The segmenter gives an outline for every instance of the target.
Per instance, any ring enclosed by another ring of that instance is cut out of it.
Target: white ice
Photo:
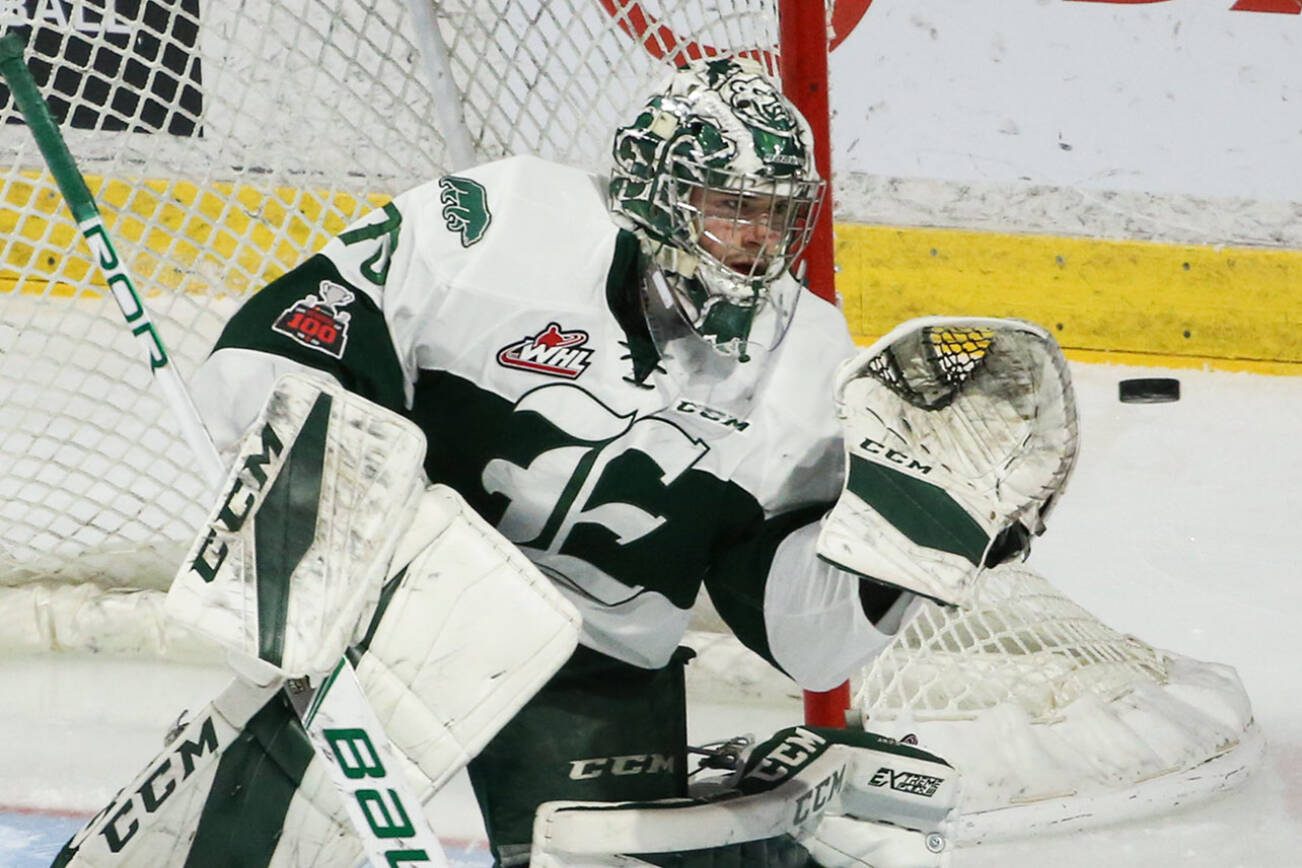
[[[1254,777],[1239,791],[1156,818],[1096,830],[960,849],[953,854],[954,867],[1180,866],[1187,868],[1302,865],[1302,555],[1302,534],[1296,526],[1302,511],[1302,453],[1295,445],[1302,432],[1302,378],[1074,365],[1082,412],[1083,446],[1077,473],[1044,538],[1038,541],[1031,563],[1102,620],[1159,647],[1238,668],[1267,741],[1266,757]],[[227,677],[214,669],[82,658],[26,657],[0,660],[0,866],[44,865],[54,834],[76,825],[69,817],[94,813],[156,753],[162,734],[183,706],[201,704]],[[689,712],[690,732],[697,743],[748,731],[761,735],[801,717],[797,700],[727,705],[705,700],[697,690]],[[487,865],[482,829],[464,777],[435,799],[433,814],[440,834],[470,846],[462,865]],[[1180,378],[1184,396],[1175,404],[1135,405],[1117,402],[1117,382],[1126,376],[1172,375]]]

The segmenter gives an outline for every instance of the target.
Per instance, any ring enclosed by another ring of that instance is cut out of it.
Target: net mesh
[[[940,409],[952,401],[962,385],[984,362],[995,339],[995,333],[987,329],[946,326],[929,326],[908,337],[903,346],[889,348],[870,360],[867,366],[868,372],[902,398],[917,407],[929,410]]]
[[[1088,692],[1107,702],[1127,692],[1139,681],[1164,685],[1167,679],[1168,658],[1141,641],[1113,630],[1053,587],[1047,580],[1021,565],[1009,565],[984,573],[977,606],[969,608],[948,607],[919,598],[916,612],[886,649],[865,672],[856,703],[874,720],[891,720],[908,713],[916,720],[967,719],[1005,702],[1020,706],[1034,723],[1050,722],[1075,700]]]
[[[468,156],[454,153],[441,132],[461,123],[478,161],[523,151],[600,171],[610,136],[672,61],[721,49],[772,57],[777,15],[767,0],[636,3],[619,0],[445,2],[429,5],[437,27],[432,41],[405,0],[278,0],[268,3],[203,3],[198,0],[145,0],[138,4],[108,4],[103,14],[63,17],[44,5],[28,34],[31,66],[183,378],[203,360],[224,321],[245,296],[299,262],[353,220],[401,190],[455,167]],[[0,110],[0,135],[9,158],[0,173],[0,584],[22,584],[37,579],[160,588],[170,580],[187,539],[202,519],[203,487],[169,413],[150,387],[150,374],[103,286],[34,144],[8,99]],[[435,99],[439,74],[449,77],[460,98]],[[431,64],[438,42],[446,49],[442,64]]]

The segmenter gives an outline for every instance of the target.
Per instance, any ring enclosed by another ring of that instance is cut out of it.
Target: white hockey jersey
[[[840,490],[843,457],[832,401],[833,369],[854,350],[843,319],[833,305],[807,293],[744,414],[708,404],[660,365],[640,312],[638,239],[611,221],[600,178],[536,159],[517,156],[409,190],[347,229],[315,256],[253,296],[231,320],[192,389],[219,446],[233,442],[256,415],[275,376],[298,365],[326,371],[363,396],[408,415],[428,436],[426,470],[431,480],[449,484],[555,581],[584,615],[583,644],[647,669],[664,665],[681,639],[703,582],[721,614],[742,640],[812,690],[834,686],[883,645],[859,604],[858,580],[815,560],[813,530]]]

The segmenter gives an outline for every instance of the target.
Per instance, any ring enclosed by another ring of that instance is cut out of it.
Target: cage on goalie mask
[[[753,60],[716,58],[680,69],[652,96],[633,123],[616,131],[609,193],[612,211],[642,236],[646,253],[663,278],[677,314],[718,352],[745,360],[750,345],[772,349],[782,340],[799,297],[799,282],[787,275],[809,240],[825,186],[813,165],[812,135],[804,119]]]

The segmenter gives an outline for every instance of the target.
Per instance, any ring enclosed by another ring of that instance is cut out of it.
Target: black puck
[[[1126,403],[1160,403],[1177,401],[1180,397],[1180,381],[1174,378],[1134,378],[1119,381],[1119,401]]]

